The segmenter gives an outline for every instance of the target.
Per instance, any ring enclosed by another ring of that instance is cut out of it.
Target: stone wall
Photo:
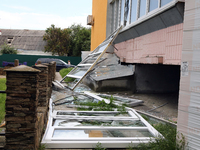
[[[55,63],[51,63],[44,65],[37,65],[33,67],[29,67],[23,65],[11,68],[6,70],[7,78],[7,87],[6,94],[7,92],[6,103],[6,114],[5,118],[6,124],[6,144],[5,149],[9,150],[16,149],[35,150],[39,148],[39,144],[46,125],[48,113],[49,100],[51,95],[52,85],[52,81],[55,76]]]

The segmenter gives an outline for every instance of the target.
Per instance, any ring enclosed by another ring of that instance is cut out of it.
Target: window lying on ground
[[[126,108],[124,112],[115,110],[113,111],[74,111],[54,110],[52,113],[52,108],[50,108],[49,120],[48,124],[47,129],[42,140],[42,144],[45,144],[46,148],[95,148],[97,143],[101,143],[103,147],[110,148],[126,148],[131,144],[133,147],[138,145],[140,143],[146,143],[150,141],[154,140],[154,138],[162,135],[158,132],[145,120],[134,110],[130,108]],[[93,94],[89,94],[89,92],[85,92],[85,96],[84,94],[75,95],[75,99],[72,95],[65,98],[65,102],[70,100],[74,101],[85,101],[90,100],[103,101],[103,98],[97,96]],[[112,102],[106,101],[107,106]],[[60,101],[54,101],[55,104],[59,102],[61,103],[61,99]],[[66,105],[64,103],[59,105]]]

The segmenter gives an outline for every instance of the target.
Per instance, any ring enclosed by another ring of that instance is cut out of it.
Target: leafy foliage
[[[62,78],[66,76],[73,68],[64,68],[59,71],[59,72],[62,77]],[[64,81],[67,82],[72,82],[76,79],[74,78],[67,77],[67,79],[66,77]]]
[[[5,106],[6,94],[2,93],[1,95],[0,93],[0,124],[2,122],[5,116]],[[0,81],[0,90],[4,90],[2,91],[6,90],[6,78],[1,78]]]
[[[122,113],[126,113],[125,106],[121,105],[123,106],[119,106],[113,103],[113,99],[111,98],[110,97],[110,102],[108,105],[104,100],[97,102],[99,103],[95,102],[75,102],[77,106],[78,105],[89,106],[89,108],[86,108],[80,107],[76,109],[80,110],[91,110],[93,109],[95,111],[114,111],[116,109]]]
[[[3,43],[5,44],[1,46],[1,49],[0,53],[3,54],[17,54],[17,50],[13,47],[10,46],[5,43]]]
[[[159,124],[154,125],[154,128],[160,132],[164,137],[159,137],[154,141],[152,141],[146,144],[140,144],[137,148],[137,150],[161,150],[159,149],[166,150],[184,150],[185,148],[185,139],[183,135],[181,133],[181,137],[177,139],[177,135],[176,128],[171,127],[170,125],[164,124],[159,123]]]
[[[47,41],[47,45],[45,47],[45,52],[52,52],[52,56],[56,54],[60,56],[81,56],[81,51],[89,51],[90,49],[90,38],[91,30],[92,29],[83,27],[80,25],[75,25],[75,24],[71,26],[71,27],[63,29],[55,27],[55,25],[50,25],[52,26],[48,28],[44,31],[46,32],[42,39],[45,41]]]
[[[75,56],[81,56],[81,51],[89,51],[90,49],[90,44],[91,34],[91,30],[92,29],[83,27],[80,25],[75,25],[75,24],[70,27],[71,31],[71,44],[70,55]]]
[[[96,145],[95,149],[93,150],[106,150],[106,148],[103,148],[100,142],[99,141]]]
[[[43,36],[43,40],[46,41],[47,41],[47,45],[45,47],[45,52],[52,52],[52,55],[58,54],[59,56],[63,56],[68,54],[70,47],[70,32],[72,32],[68,29],[63,29],[63,30],[60,28],[55,27],[55,25],[51,25],[51,27],[47,28],[45,31],[45,35]]]

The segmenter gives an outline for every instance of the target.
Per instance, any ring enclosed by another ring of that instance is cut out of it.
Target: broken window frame
[[[69,119],[91,119],[102,120],[102,118],[105,120],[133,120],[132,117],[120,117],[122,118],[116,117],[111,117],[97,116],[93,117],[85,116],[81,116],[77,117],[77,116],[71,117],[61,116],[63,117],[52,116],[52,117],[49,124],[52,125],[48,127],[48,134],[45,133],[42,142],[44,144],[49,148],[77,148],[80,146],[83,148],[92,148],[99,142],[103,144],[103,143],[107,143],[108,145],[109,141],[111,141],[115,143],[119,142],[124,146],[120,146],[117,148],[124,148],[126,147],[134,141],[136,145],[137,144],[145,142],[148,142],[154,139],[154,137],[158,137],[159,133],[138,114],[137,114],[134,110],[130,109],[128,110],[133,112],[132,113],[138,116],[138,117],[142,122],[145,126],[146,127],[104,127],[106,126],[101,127],[83,126],[75,127],[71,127],[53,126],[53,120],[56,119],[62,120]],[[71,138],[66,139],[58,138],[53,138],[54,131],[57,130],[89,130],[87,129],[92,130],[137,130],[141,131],[141,130],[149,132],[152,136],[153,137],[123,137],[117,138],[119,137],[105,138],[99,138],[101,137],[95,138],[86,138],[88,139],[80,138],[75,138],[71,139]],[[111,147],[114,148],[111,142],[107,147]],[[87,146],[82,145],[82,141],[83,142],[87,143]],[[124,145],[125,143],[126,145],[125,147]],[[71,144],[68,143],[71,142]],[[58,112],[53,112],[56,113]]]
[[[58,112],[80,113],[83,112],[89,113],[93,113],[94,111],[71,111],[55,110],[53,111],[51,103],[53,102],[50,98],[50,102],[49,121],[47,125],[47,128],[44,135],[42,140],[42,144],[46,144],[46,148],[94,148],[99,141],[104,147],[109,148],[123,148],[127,147],[131,144],[133,145],[131,146],[136,146],[140,143],[147,143],[154,140],[158,136],[162,137],[162,135],[155,129],[144,119],[133,109],[127,107],[126,110],[130,116],[130,117],[125,116],[121,117],[109,116],[104,117],[106,116],[103,114],[112,113],[119,113],[116,111],[95,111],[95,114],[96,113],[100,113],[103,115],[101,116],[75,116],[61,115],[57,115]],[[107,138],[97,137],[84,139],[86,138],[75,138],[71,139],[71,138],[66,139],[58,138],[53,138],[54,131],[57,130],[93,130],[140,130],[147,131],[153,136],[151,137],[122,137],[118,138],[118,137]],[[79,126],[71,127],[53,126],[53,123],[55,119],[61,120],[74,119],[79,120],[77,119],[100,120],[130,120],[135,121],[139,120],[146,126],[142,127],[120,127],[94,126]],[[103,99],[93,94],[89,94],[89,96],[93,96],[96,100],[97,97],[99,101]]]

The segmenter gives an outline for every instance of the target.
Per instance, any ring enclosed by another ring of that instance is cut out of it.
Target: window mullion
[[[131,25],[131,21],[132,9],[132,0],[131,0],[130,5],[130,17],[129,22]]]
[[[129,3],[129,20],[128,24],[132,23],[131,22],[131,10],[132,4],[132,0],[130,0]]]
[[[121,9],[122,5],[121,7],[122,3],[122,0],[120,0],[119,3],[119,27],[121,24]]]
[[[146,3],[146,16],[148,14],[149,10],[150,0],[147,0]]]
[[[120,10],[121,12],[120,6],[121,8],[120,1],[122,0],[118,0],[118,7],[117,18],[118,16],[117,28],[120,26]]]
[[[113,7],[114,11],[112,12],[114,12],[113,17],[114,17],[113,22],[113,29],[112,33],[115,29],[115,25],[116,19],[116,2],[115,0]]]
[[[140,6],[140,1],[142,0],[138,0],[137,7],[137,16],[136,20],[138,20],[139,16]]]
[[[158,8],[162,7],[161,6],[161,0],[159,0],[158,3]]]

